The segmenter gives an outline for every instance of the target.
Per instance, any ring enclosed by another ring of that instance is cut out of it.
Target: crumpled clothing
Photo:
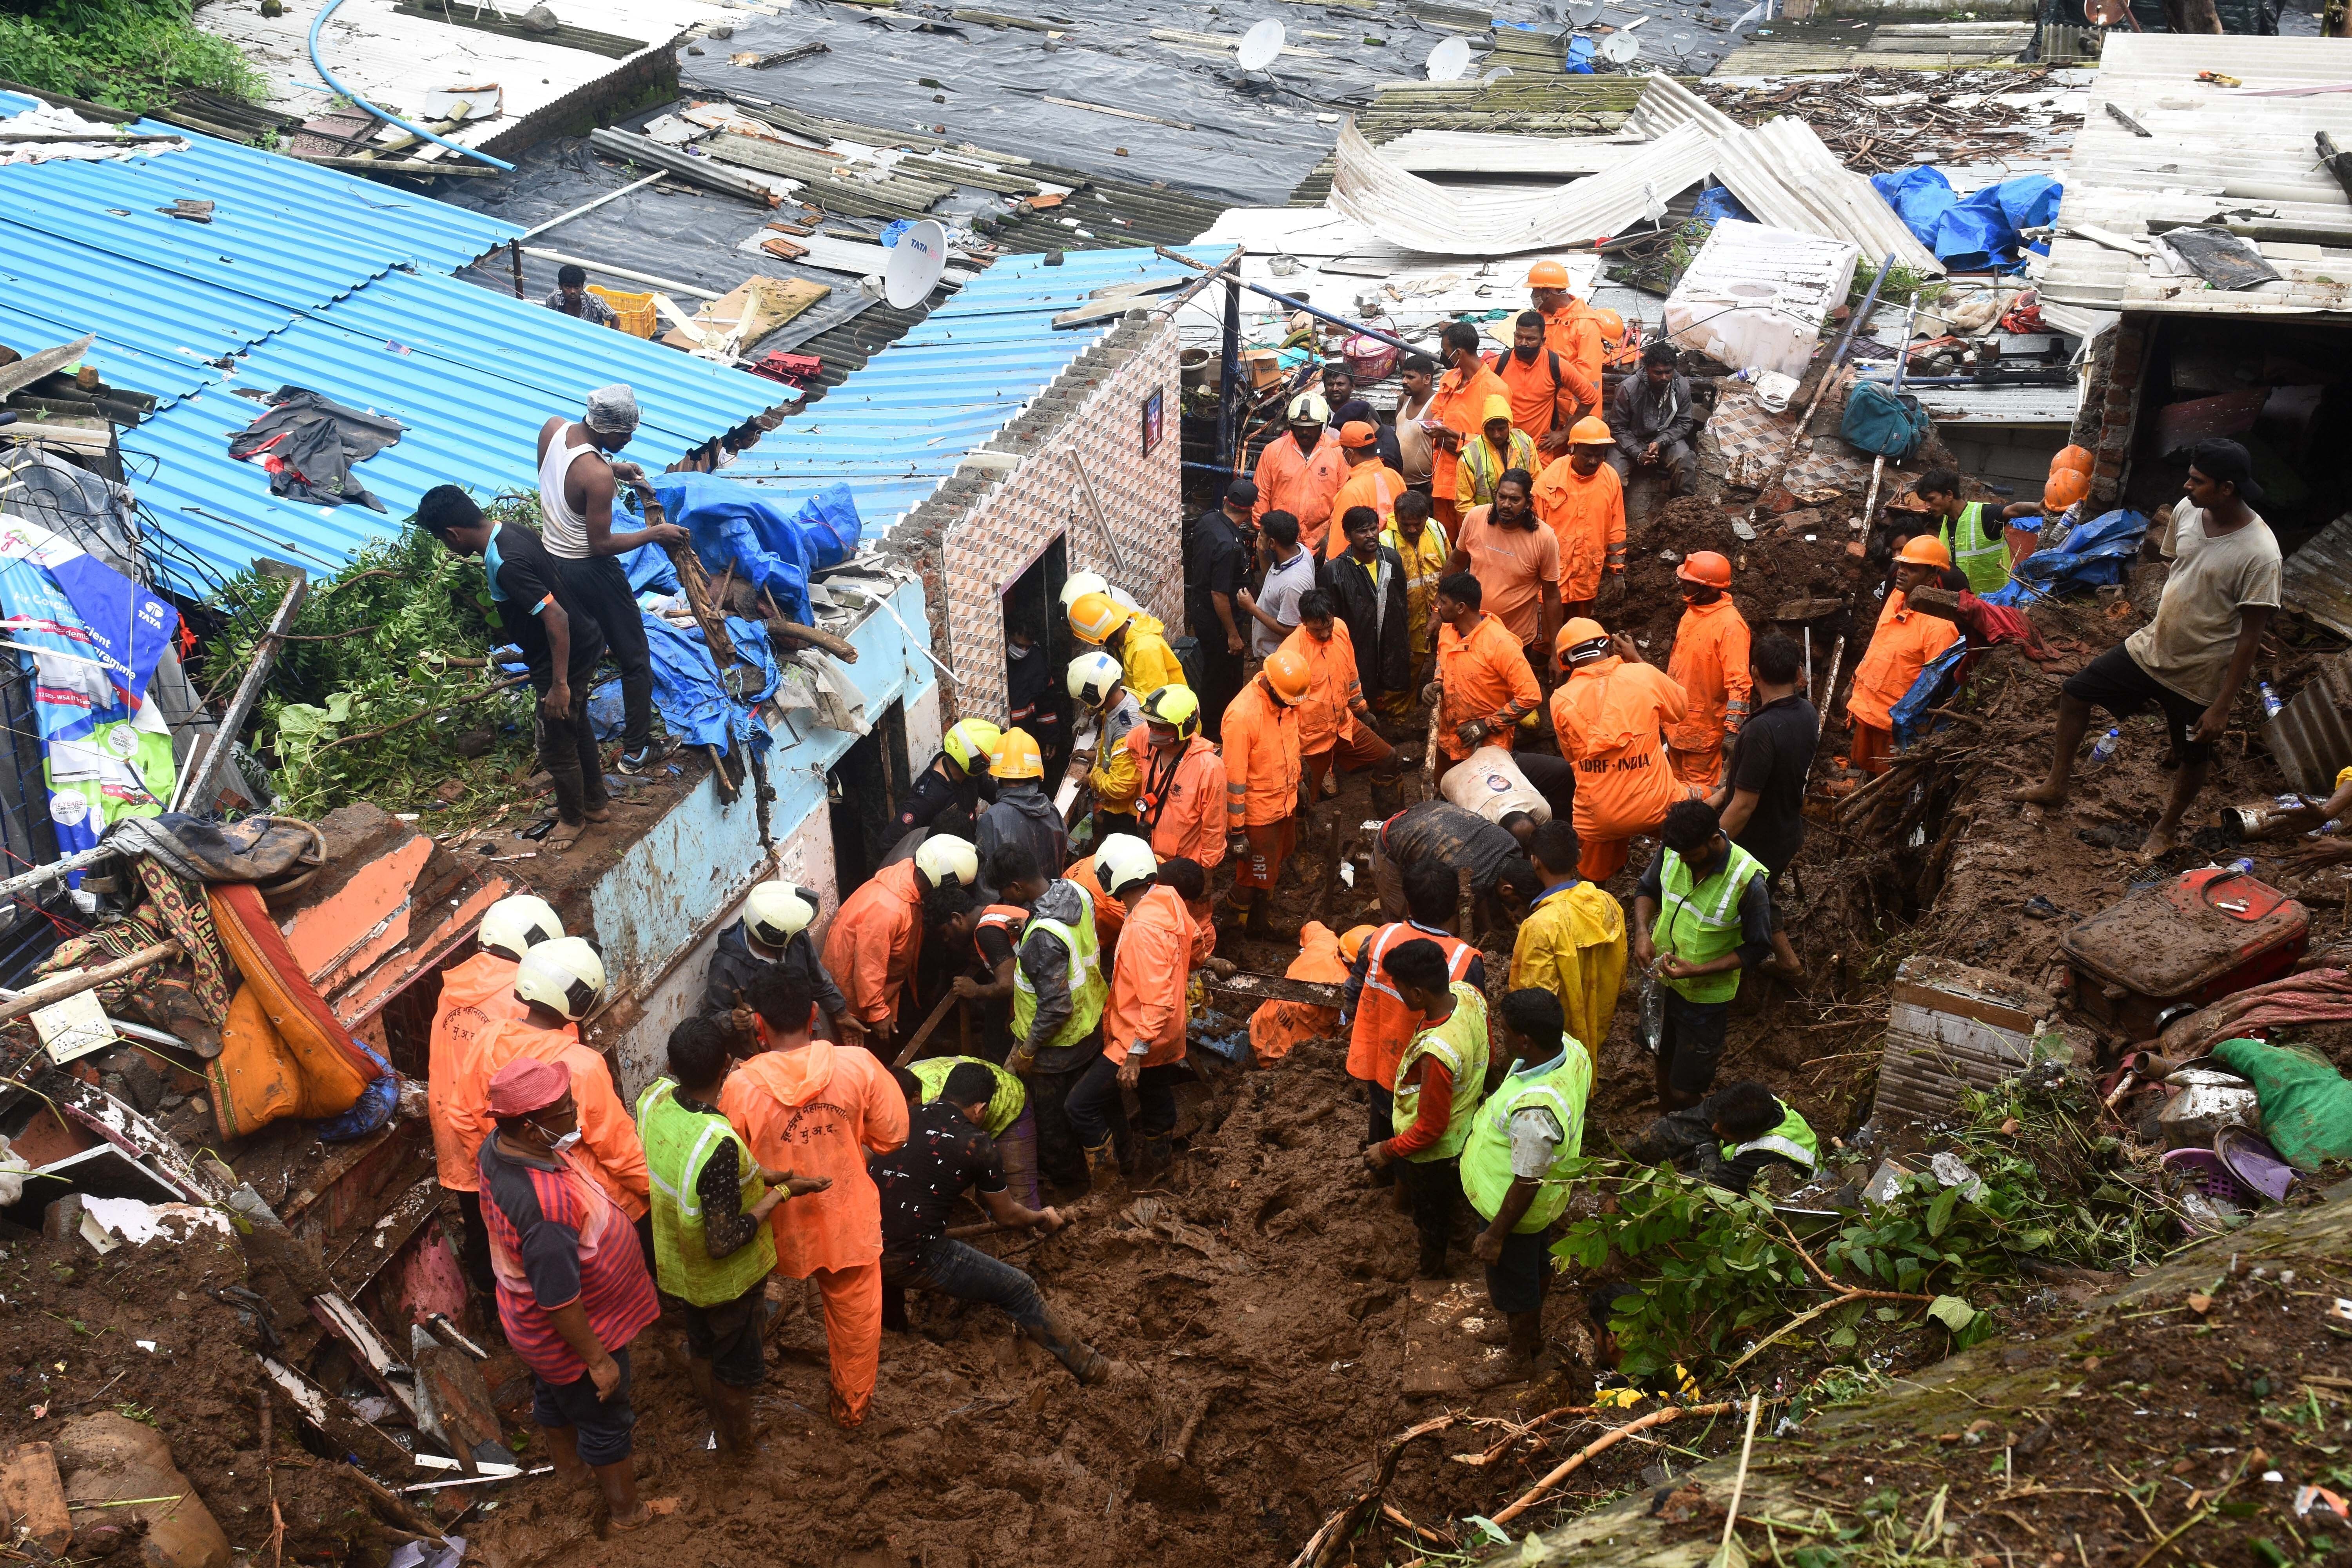
[[[239,460],[260,460],[270,474],[272,494],[327,507],[354,500],[380,512],[387,508],[351,471],[352,467],[398,441],[406,429],[396,418],[350,408],[306,388],[284,386],[269,396],[271,410],[229,438],[229,456]]]
[[[150,855],[177,876],[201,882],[272,882],[318,868],[323,863],[319,840],[308,826],[294,819],[257,815],[224,826],[181,812],[156,816],[121,819],[109,830],[109,842],[124,853]]]
[[[2352,1020],[2352,971],[2320,967],[2235,993],[2166,1026],[2156,1048],[2160,1054],[2178,1059],[2205,1053],[2216,1041],[2289,1026]]]

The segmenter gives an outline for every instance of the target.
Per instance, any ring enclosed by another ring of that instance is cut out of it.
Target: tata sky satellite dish
[[[1441,82],[1457,80],[1465,75],[1471,63],[1472,50],[1468,39],[1457,36],[1444,39],[1433,47],[1427,58],[1425,69],[1429,79]]]
[[[1280,19],[1265,18],[1253,25],[1243,37],[1237,50],[1238,65],[1245,71],[1262,71],[1276,60],[1285,44],[1286,29]]]
[[[944,228],[937,220],[922,219],[903,233],[893,248],[884,274],[884,297],[892,309],[910,309],[924,300],[941,278],[948,259],[948,239]]]
[[[1641,42],[1637,36],[1630,32],[1621,30],[1608,36],[1600,42],[1598,52],[1601,58],[1610,63],[1622,65],[1629,63],[1639,58],[1641,51]]]

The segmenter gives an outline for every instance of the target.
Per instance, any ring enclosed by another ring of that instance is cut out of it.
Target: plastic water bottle
[[[2228,869],[2239,875],[2251,875],[2253,871],[2255,864],[2252,858],[2242,857],[2229,863]]]
[[[2258,691],[2267,718],[2277,718],[2284,706],[2267,681],[2258,682]]]
[[[2342,826],[2341,819],[2331,818],[2319,827],[2307,831],[2304,836],[2309,839],[2317,839],[2336,833]]]
[[[2118,752],[2120,746],[2119,730],[2112,727],[2095,744],[2090,754],[2090,761],[2093,765],[2100,765],[2112,762]]]

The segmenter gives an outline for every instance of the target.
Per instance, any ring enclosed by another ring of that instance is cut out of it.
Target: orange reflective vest
[[[1104,1057],[1115,1062],[1126,1061],[1134,1044],[1146,1047],[1142,1066],[1152,1067],[1181,1061],[1185,1054],[1188,981],[1198,927],[1175,889],[1155,883],[1129,913],[1114,969],[1109,998],[1103,1016]]]
[[[1852,721],[1880,730],[1892,730],[1891,707],[1907,692],[1924,668],[1959,637],[1953,623],[1927,614],[1909,610],[1900,591],[1891,594],[1866,653],[1855,670],[1847,706]]]
[[[1597,597],[1604,572],[1625,569],[1626,530],[1622,482],[1612,466],[1602,461],[1590,477],[1575,473],[1571,458],[1563,457],[1549,464],[1538,478],[1530,499],[1539,520],[1551,528],[1559,544],[1560,595],[1564,603],[1582,603]]]
[[[1261,1004],[1252,1014],[1249,1027],[1254,1054],[1262,1066],[1281,1059],[1300,1042],[1329,1034],[1337,1027],[1339,1009],[1302,1002],[1271,1001]],[[1328,984],[1343,984],[1349,968],[1339,958],[1338,935],[1319,921],[1309,921],[1301,928],[1301,952],[1286,969],[1286,978]]]
[[[804,1176],[831,1176],[829,1188],[778,1204],[770,1215],[778,1257],[777,1274],[803,1279],[816,1271],[859,1268],[878,1258],[882,1243],[878,1189],[868,1173],[866,1153],[894,1150],[906,1141],[908,1130],[907,1104],[887,1067],[866,1049],[817,1040],[796,1049],[762,1051],[737,1066],[725,1083],[718,1105],[762,1165]]]
[[[1689,698],[1688,712],[1669,730],[1669,742],[1678,750],[1696,752],[1719,750],[1726,737],[1736,733],[1749,713],[1752,685],[1749,629],[1727,594],[1707,605],[1686,605],[1675,635],[1667,673]]]
[[[1328,751],[1360,729],[1350,704],[1361,699],[1360,681],[1356,655],[1346,622],[1334,617],[1330,640],[1319,640],[1303,625],[1289,634],[1281,647],[1304,658],[1311,674],[1307,697],[1292,710],[1297,715],[1298,742],[1301,754],[1314,754]]]
[[[1402,943],[1417,940],[1434,941],[1444,951],[1448,963],[1448,984],[1463,982],[1479,950],[1452,934],[1433,933],[1402,921],[1384,925],[1366,940],[1366,978],[1358,998],[1346,1065],[1347,1075],[1386,1088],[1392,1087],[1404,1049],[1423,1026],[1425,1016],[1404,1005],[1385,968],[1385,956]]]
[[[1613,656],[1580,668],[1552,695],[1551,710],[1563,755],[1572,757],[1578,769],[1573,823],[1581,837],[1616,840],[1655,829],[1674,801],[1685,795],[1668,765],[1662,737],[1663,727],[1684,719],[1688,704],[1683,690],[1662,671],[1645,663],[1630,664]]]
[[[1475,720],[1488,721],[1491,731],[1485,743],[1509,748],[1514,744],[1516,721],[1496,727],[1496,715],[1515,705],[1522,714],[1537,710],[1542,694],[1518,639],[1495,616],[1483,613],[1468,638],[1462,637],[1450,624],[1440,626],[1436,658],[1437,676],[1442,687],[1439,746],[1447,760],[1461,761],[1470,753],[1456,737],[1457,725]]]
[[[488,1074],[474,1072],[471,1064],[482,1028],[496,1019],[520,1019],[528,1010],[512,991],[518,963],[488,952],[478,952],[473,957],[445,971],[429,1036],[427,1095],[438,1178],[443,1188],[470,1193],[478,1190],[478,1133],[469,1140],[462,1137],[451,1109],[460,1084],[474,1077],[486,1086]]]
[[[912,860],[886,867],[845,899],[827,932],[821,961],[844,994],[852,1016],[866,1024],[891,1027],[919,952],[922,931],[919,890]]]
[[[1223,720],[1223,743],[1226,773],[1226,831],[1230,836],[1249,826],[1279,823],[1291,816],[1297,802],[1301,767],[1298,711],[1274,698],[1262,673],[1248,682],[1226,708]]]
[[[1260,521],[1272,510],[1288,510],[1300,523],[1300,542],[1312,551],[1320,548],[1332,515],[1332,500],[1347,479],[1348,466],[1337,436],[1326,426],[1312,453],[1301,452],[1295,438],[1286,430],[1264,447],[1251,475],[1260,492],[1253,515]]]
[[[1509,390],[1513,426],[1538,442],[1557,428],[1563,430],[1574,423],[1580,404],[1578,372],[1567,357],[1547,348],[1539,348],[1534,362],[1522,362],[1511,349],[1503,350],[1490,365]]]
[[[1192,858],[1207,869],[1216,868],[1225,857],[1227,768],[1215,745],[1196,733],[1174,752],[1156,755],[1150,749],[1149,725],[1137,725],[1123,740],[1135,763],[1139,789],[1135,808],[1156,856],[1164,860],[1180,856]]]
[[[1064,878],[1086,890],[1091,906],[1101,964],[1107,971],[1112,964],[1117,941],[1126,920],[1125,905],[1105,893],[1096,872],[1094,858],[1090,855],[1074,862],[1064,871]]]
[[[1030,910],[1020,906],[1008,904],[992,904],[984,907],[973,922],[971,933],[972,949],[976,959],[982,966],[989,966],[989,959],[979,940],[982,931],[990,929],[1003,930],[1017,954],[1022,931],[1030,917]]]
[[[1346,552],[1348,546],[1343,526],[1347,511],[1360,506],[1370,508],[1379,514],[1382,531],[1392,528],[1395,500],[1407,488],[1402,477],[1377,458],[1353,468],[1329,504],[1330,524],[1320,554],[1327,559],[1335,559]]]

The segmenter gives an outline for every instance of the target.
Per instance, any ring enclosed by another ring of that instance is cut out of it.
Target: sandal
[[[572,848],[585,833],[588,823],[564,824],[560,822],[541,842],[541,852],[551,855],[561,854]]]

